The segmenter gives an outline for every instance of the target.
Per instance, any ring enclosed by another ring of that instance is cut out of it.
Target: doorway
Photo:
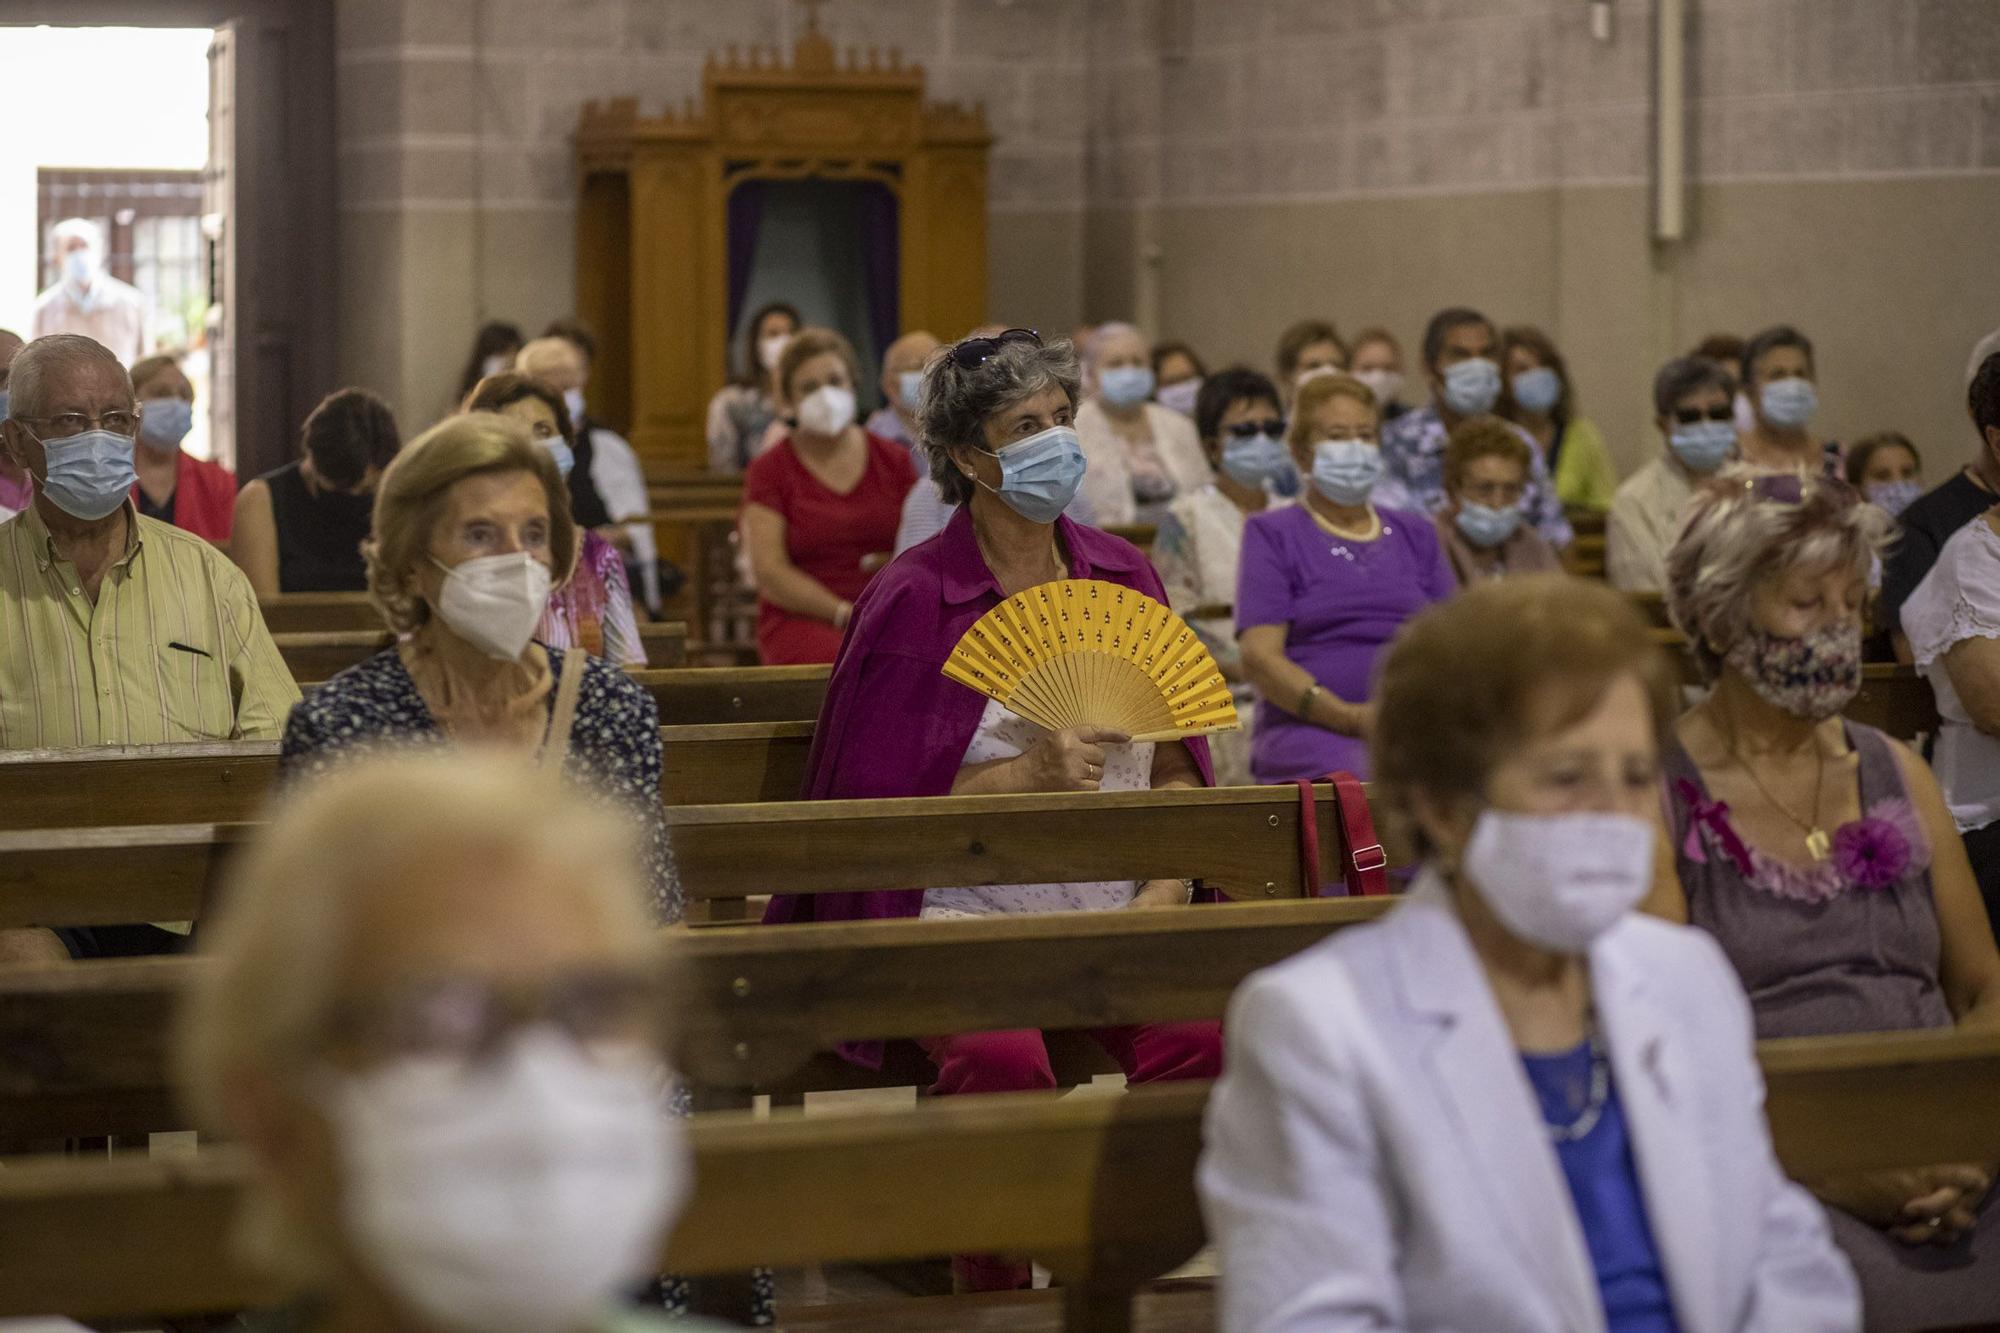
[[[0,64],[17,117],[15,132],[0,140],[0,326],[33,337],[37,301],[65,281],[58,225],[77,218],[103,240],[104,275],[135,291],[144,316],[135,351],[174,353],[196,386],[196,425],[184,447],[230,465],[246,480],[290,461],[304,416],[335,385],[337,204],[333,129],[333,0],[14,0],[0,29]],[[89,70],[89,96],[77,95],[79,70]]]

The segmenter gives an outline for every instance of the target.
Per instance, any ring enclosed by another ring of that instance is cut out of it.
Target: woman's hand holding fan
[[[1002,601],[967,631],[943,667],[943,674],[1001,702],[1006,708],[1052,732],[1115,732],[1132,741],[1165,741],[1237,728],[1239,723],[1227,683],[1207,648],[1180,617],[1158,601],[1121,585],[1093,580],[1063,580],[1039,585]]]
[[[1109,729],[1085,726],[1064,729],[1042,737],[1021,755],[1021,761],[1027,769],[1027,790],[1047,792],[1098,790],[1108,760],[1103,746],[1127,743],[1131,738],[1126,733]]]

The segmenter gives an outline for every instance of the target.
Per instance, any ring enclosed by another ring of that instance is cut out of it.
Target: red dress
[[[869,457],[859,482],[845,494],[834,493],[800,462],[788,435],[772,444],[746,469],[743,502],[760,504],[785,518],[787,554],[793,564],[843,600],[854,602],[872,575],[864,563],[870,555],[885,558],[892,552],[903,502],[917,478],[906,448],[864,432]],[[767,665],[831,663],[837,654],[843,633],[830,623],[786,611],[760,597],[757,636],[761,661]]]

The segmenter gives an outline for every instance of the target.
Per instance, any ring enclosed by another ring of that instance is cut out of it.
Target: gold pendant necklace
[[[1831,842],[1828,833],[1818,825],[1817,819],[1821,809],[1826,761],[1815,737],[1814,743],[1818,766],[1811,820],[1801,819],[1779,800],[1763,783],[1749,763],[1737,749],[1733,734],[1730,739],[1730,753],[1743,768],[1757,789],[1773,807],[1803,832],[1806,849],[1814,862],[1823,862],[1830,856]]]

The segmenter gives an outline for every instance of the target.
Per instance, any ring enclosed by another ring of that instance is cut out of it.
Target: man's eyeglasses
[[[1225,434],[1240,440],[1247,440],[1260,435],[1282,438],[1287,422],[1282,418],[1259,420],[1238,422],[1223,428]]]
[[[72,412],[50,416],[30,417],[15,415],[13,419],[46,425],[48,429],[37,434],[44,443],[72,438],[94,428],[101,429],[129,438],[135,436],[139,425],[139,416],[136,411],[112,410],[95,417],[84,413]]]
[[[1009,344],[1021,343],[1040,346],[1043,341],[1037,331],[1024,328],[1011,328],[990,337],[976,337],[963,340],[953,346],[950,351],[951,361],[962,370],[970,370],[978,366]]]
[[[1704,420],[1720,422],[1732,421],[1734,416],[1733,405],[1721,405],[1705,409],[1695,408],[1679,408],[1673,414],[1673,420],[1680,425],[1694,425]]]

